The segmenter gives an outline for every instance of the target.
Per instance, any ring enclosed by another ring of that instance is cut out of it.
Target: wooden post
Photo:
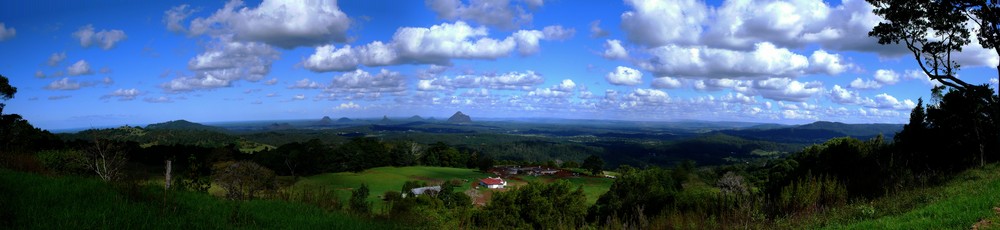
[[[171,176],[172,170],[172,161],[168,159],[169,160],[165,160],[165,189],[170,189],[172,180]]]

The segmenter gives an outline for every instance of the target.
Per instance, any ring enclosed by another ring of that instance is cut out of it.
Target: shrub
[[[834,178],[828,176],[814,177],[808,173],[806,176],[782,188],[778,203],[780,207],[785,213],[810,212],[816,211],[830,207],[842,205],[847,201],[847,188]]]
[[[48,150],[37,153],[36,155],[40,163],[46,168],[56,173],[63,174],[83,174],[87,172],[87,167],[84,163],[84,154],[75,150]]]
[[[275,175],[273,171],[250,161],[246,161],[232,162],[230,161],[217,164],[213,177],[215,182],[219,184],[227,193],[227,198],[238,200],[244,200],[254,198],[258,192],[275,188]]]

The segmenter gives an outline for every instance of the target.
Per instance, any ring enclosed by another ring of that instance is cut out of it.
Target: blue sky
[[[138,125],[180,119],[202,122],[353,117],[446,117],[458,110],[475,117],[541,117],[632,120],[706,120],[799,123],[821,120],[861,123],[903,123],[918,97],[928,98],[931,85],[902,46],[881,46],[865,35],[879,20],[865,1],[716,1],[668,0],[587,1],[499,0],[433,0],[425,1],[204,1],[192,2],[162,1],[4,1],[0,6],[0,71],[20,91],[3,112],[19,114],[43,129]],[[967,82],[996,84],[997,53],[972,45],[956,55],[964,69],[958,74]]]

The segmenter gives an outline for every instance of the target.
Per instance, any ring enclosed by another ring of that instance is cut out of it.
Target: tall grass
[[[984,219],[996,220],[998,215],[993,208],[1000,206],[1000,164],[993,164],[977,169],[972,169],[960,174],[943,186],[917,189],[877,199],[867,204],[855,204],[842,210],[824,228],[831,229],[969,229],[974,224]],[[1000,223],[993,223],[991,230],[1000,228]]]
[[[16,229],[227,229],[238,228],[261,229],[397,229],[402,227],[392,222],[370,220],[333,212],[327,212],[315,206],[271,200],[255,200],[242,202],[222,200],[201,193],[166,191],[156,187],[132,185],[110,185],[92,178],[69,177],[52,177],[0,169],[0,226]]]

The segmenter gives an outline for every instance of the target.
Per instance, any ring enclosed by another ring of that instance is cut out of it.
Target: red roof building
[[[481,179],[479,183],[479,184],[486,187],[491,189],[495,189],[504,188],[507,184],[507,182],[501,178],[497,177],[487,177],[489,178]]]

